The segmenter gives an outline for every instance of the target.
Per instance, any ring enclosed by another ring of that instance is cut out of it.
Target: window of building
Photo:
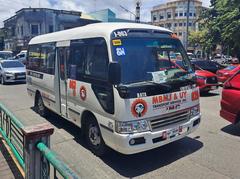
[[[190,11],[189,16],[192,17],[193,15],[192,11],[191,13]]]
[[[21,34],[23,37],[23,24],[21,27]]]
[[[177,27],[177,23],[174,23],[174,26]]]
[[[161,21],[161,19],[164,19],[164,17],[162,13],[159,17]]]
[[[39,24],[31,24],[31,34],[34,35],[38,35],[39,33]]]
[[[156,15],[153,16],[153,21],[156,21],[157,19]]]
[[[172,17],[171,12],[167,12],[167,18],[171,18]]]
[[[49,33],[53,32],[53,25],[49,25]]]
[[[185,21],[183,25],[186,26],[186,25]]]
[[[181,13],[180,11],[179,16],[182,17],[183,15],[182,11]]]
[[[196,13],[194,13],[194,17],[196,17]]]
[[[189,26],[192,26],[192,23],[190,21]]]
[[[181,23],[179,23],[179,25],[181,28],[183,24]]]
[[[179,32],[178,35],[181,36],[182,36],[182,32]]]
[[[186,11],[184,14],[185,18],[187,15]]]
[[[17,35],[20,35],[20,27],[18,25],[17,30]]]
[[[167,23],[166,26],[167,28],[171,29],[172,25],[171,23]]]
[[[175,17],[178,17],[178,13],[175,13]]]

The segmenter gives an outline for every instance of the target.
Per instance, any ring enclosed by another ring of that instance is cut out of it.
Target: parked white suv
[[[27,50],[23,50],[15,56],[15,59],[23,63],[24,64],[26,64],[26,62]]]

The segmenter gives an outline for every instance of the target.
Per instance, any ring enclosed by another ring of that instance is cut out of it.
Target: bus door
[[[65,117],[69,117],[67,115],[67,62],[69,55],[69,47],[63,46],[62,45],[63,43],[61,42],[59,43],[57,43],[57,57],[58,71],[57,78],[55,74],[56,82],[56,90],[54,90],[58,92],[58,96],[57,94],[55,95],[59,97],[57,101],[56,99],[56,103],[58,103],[57,108],[58,108],[57,111],[58,113]],[[69,43],[70,45],[70,42]]]

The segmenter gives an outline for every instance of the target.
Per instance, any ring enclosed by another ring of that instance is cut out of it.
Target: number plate
[[[174,136],[179,133],[179,128],[175,128],[170,130],[167,132],[168,137],[170,137]]]
[[[19,75],[15,78],[25,78],[25,75]]]

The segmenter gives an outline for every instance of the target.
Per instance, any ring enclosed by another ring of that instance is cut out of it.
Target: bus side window
[[[42,62],[41,67],[41,71],[49,74],[54,75],[55,59],[55,45],[52,43],[47,43],[49,44],[44,44],[42,45],[41,56],[41,60]]]
[[[87,75],[96,77],[96,78],[105,80],[107,79],[108,63],[109,63],[107,47],[105,40],[102,38],[98,38],[96,39],[92,39],[88,41],[88,47],[86,59],[86,65],[85,72]]]
[[[70,57],[68,61],[67,67],[68,71],[68,78],[72,79],[81,80],[82,75],[84,72],[84,65],[86,48],[83,40],[76,40],[71,42],[70,51]]]
[[[31,70],[40,71],[39,68],[40,70],[40,65],[41,57],[40,59],[41,50],[41,46],[39,45],[30,45],[29,48],[29,53],[27,63],[27,69]]]

